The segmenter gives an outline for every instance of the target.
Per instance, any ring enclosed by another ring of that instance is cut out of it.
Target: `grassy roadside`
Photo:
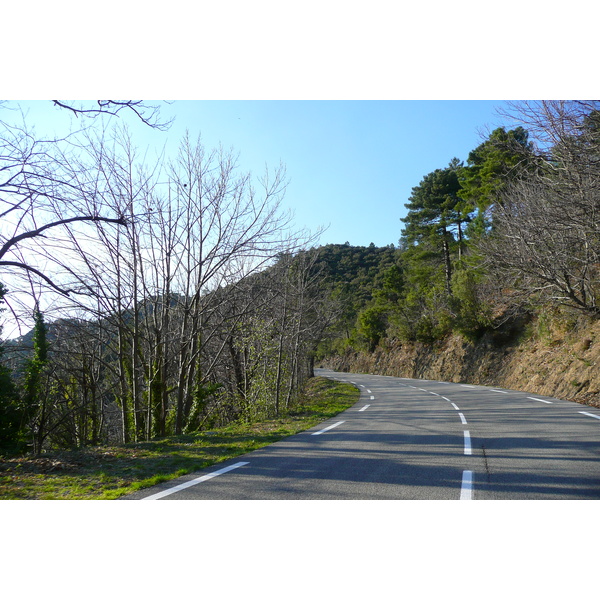
[[[286,414],[279,417],[251,424],[235,424],[208,432],[171,437],[153,441],[116,446],[107,446],[78,450],[47,453],[37,458],[29,457],[0,460],[0,499],[113,499],[140,489],[187,474],[262,447],[309,428],[353,405],[359,398],[360,392],[352,385],[317,377],[308,382],[302,401]]]

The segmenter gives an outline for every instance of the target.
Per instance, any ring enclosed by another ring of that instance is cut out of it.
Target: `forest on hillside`
[[[510,111],[516,127],[495,129],[463,161],[450,156],[447,164],[422,177],[404,203],[407,215],[399,223],[399,244],[382,248],[341,245],[316,246],[308,233],[297,232],[279,205],[286,186],[283,169],[267,172],[258,185],[237,167],[235,157],[184,138],[177,156],[159,165],[147,165],[124,129],[87,130],[65,140],[42,140],[26,129],[0,124],[0,209],[4,220],[0,242],[0,278],[4,308],[13,318],[33,309],[36,324],[30,334],[3,344],[0,372],[0,452],[13,453],[151,439],[284,412],[295,403],[317,360],[353,349],[370,351],[391,340],[433,343],[457,332],[471,341],[525,315],[544,314],[578,323],[598,319],[600,284],[600,103],[593,101],[514,102]],[[133,111],[151,126],[161,126],[152,107],[135,102],[131,105],[98,105],[97,112]]]

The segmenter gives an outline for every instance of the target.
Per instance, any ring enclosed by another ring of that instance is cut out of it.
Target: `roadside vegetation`
[[[40,499],[44,500],[115,499],[132,492],[199,470],[257,449],[307,429],[352,406],[359,399],[360,391],[352,385],[317,377],[308,381],[301,398],[295,406],[279,416],[251,423],[239,422],[212,430],[123,445],[91,447],[75,450],[50,451],[41,455],[0,460],[0,499]]]

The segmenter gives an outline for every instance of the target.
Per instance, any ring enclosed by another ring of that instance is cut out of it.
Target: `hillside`
[[[352,351],[322,361],[322,365],[336,370],[496,386],[560,398],[600,407],[600,323],[582,322],[572,329],[565,323],[548,328],[536,318],[524,328],[515,340],[499,344],[488,333],[478,342],[472,344],[456,333],[436,345],[417,342],[392,342],[377,348],[374,352]]]

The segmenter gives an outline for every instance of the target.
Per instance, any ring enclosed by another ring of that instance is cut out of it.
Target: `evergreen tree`
[[[416,260],[426,260],[438,254],[442,258],[444,271],[445,287],[448,295],[451,295],[452,263],[452,250],[454,246],[461,257],[464,225],[468,222],[469,217],[466,204],[459,195],[460,187],[458,173],[463,164],[455,157],[446,169],[437,169],[424,177],[419,186],[414,187],[408,203],[404,205],[408,210],[407,216],[401,220],[406,224],[402,234],[401,243],[407,251],[419,247],[419,251],[412,252]]]
[[[47,338],[47,327],[42,313],[36,306],[34,317],[35,322],[33,333],[33,356],[26,361],[23,383],[22,410],[23,416],[33,435],[33,449],[36,454],[40,454],[46,434],[46,426],[49,418],[47,402],[47,392],[44,380],[44,373],[48,360],[48,352],[49,346]]]
[[[503,126],[494,130],[485,141],[468,154],[467,166],[462,167],[458,172],[460,187],[458,193],[470,210],[476,212],[469,230],[469,235],[481,235],[491,226],[489,210],[499,200],[507,182],[514,181],[523,175],[533,165],[533,147],[528,138],[528,132],[522,127],[507,131]]]

